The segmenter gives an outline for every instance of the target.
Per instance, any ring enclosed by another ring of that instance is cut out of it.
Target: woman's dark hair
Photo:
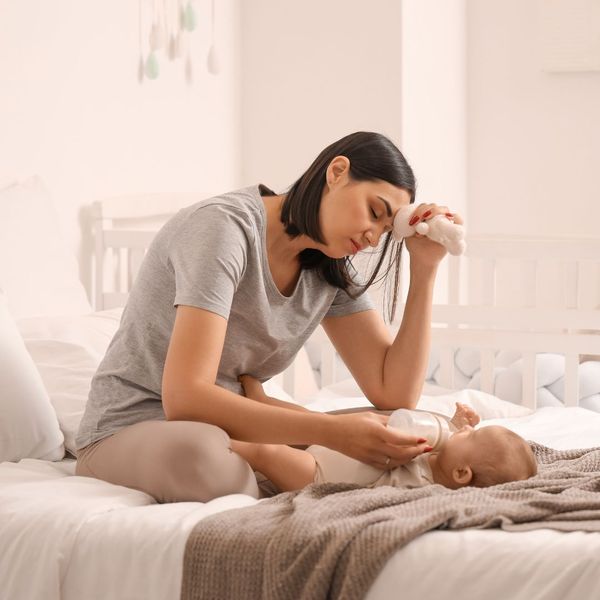
[[[323,191],[326,181],[326,169],[336,156],[345,156],[350,162],[349,177],[355,181],[385,181],[410,193],[411,203],[415,200],[416,184],[413,171],[398,148],[385,135],[369,132],[357,132],[344,137],[325,148],[308,169],[290,188],[282,205],[281,217],[286,233],[292,237],[304,234],[320,243],[325,243],[319,224],[319,210]],[[357,289],[349,270],[357,272],[350,257],[334,259],[315,249],[306,249],[300,253],[301,268],[317,269],[327,282],[346,291],[352,298],[356,298],[367,290],[372,284],[386,279],[386,295],[389,300],[389,272],[393,272],[392,301],[388,305],[388,318],[391,323],[395,315],[400,274],[401,256],[403,242],[396,243],[390,233],[386,233],[380,252],[381,256],[367,281],[356,294],[351,288]],[[389,249],[391,254],[387,270],[376,280]]]

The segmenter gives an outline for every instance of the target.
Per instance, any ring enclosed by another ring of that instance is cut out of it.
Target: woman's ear
[[[468,485],[471,481],[473,477],[473,474],[470,466],[467,465],[463,467],[457,467],[453,469],[452,474],[452,478],[455,483],[460,487]]]
[[[345,182],[348,177],[350,165],[350,162],[348,158],[344,156],[336,156],[330,163],[326,172],[326,180],[329,187],[335,186],[341,182]]]

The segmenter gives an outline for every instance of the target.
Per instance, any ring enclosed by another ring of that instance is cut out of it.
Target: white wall
[[[542,5],[535,0],[469,0],[468,6],[468,207],[470,232],[579,236],[597,237],[600,218],[600,190],[597,182],[600,169],[600,71],[576,73],[551,73],[543,71],[539,39],[540,11]]]
[[[96,198],[130,192],[161,191],[223,190],[261,181],[280,191],[292,183],[325,145],[355,129],[381,130],[397,142],[416,171],[419,186],[418,201],[444,203],[465,214],[471,232],[595,236],[600,213],[595,172],[600,168],[600,72],[562,74],[542,72],[537,43],[537,0],[393,0],[337,0],[300,2],[217,0],[217,34],[223,74],[214,78],[203,68],[209,44],[210,2],[195,0],[199,26],[192,43],[196,78],[192,88],[184,84],[183,61],[164,66],[159,80],[138,85],[138,4],[109,0],[99,3],[0,0],[0,176],[40,173],[53,192],[67,238],[79,256],[83,281],[89,286],[90,238],[80,236],[88,227],[86,207]],[[141,0],[147,12],[151,1]]]
[[[402,146],[410,158],[418,180],[417,202],[444,204],[466,216],[467,203],[466,192],[466,133],[467,125],[466,102],[466,17],[465,0],[403,0],[402,5],[402,60],[401,64],[402,82]]]
[[[0,176],[40,174],[53,194],[66,236],[80,260],[82,278],[89,289],[90,238],[81,239],[81,231],[87,232],[87,208],[91,202],[105,196],[148,191],[212,191],[236,188],[240,181],[239,0],[217,0],[217,42],[223,70],[219,76],[208,75],[205,65],[210,41],[210,2],[195,1],[199,29],[192,34],[194,84],[185,84],[183,59],[170,64],[162,58],[160,78],[138,85],[138,2],[107,0],[101,2],[0,0]],[[150,0],[141,0],[146,16],[150,19]],[[147,50],[148,26],[144,33],[144,45]]]
[[[466,50],[466,11],[465,0],[403,0],[400,37],[402,41],[402,60],[400,65],[402,80],[402,148],[410,159],[418,181],[417,203],[434,203],[448,206],[451,211],[460,213],[468,222],[467,205],[467,173]],[[434,302],[447,302],[447,261],[443,261],[438,272],[434,294]],[[405,283],[408,269],[404,269]]]
[[[242,96],[243,182],[250,184],[260,181],[280,191],[292,184],[326,145],[347,134],[359,130],[380,131],[399,143],[401,135],[400,4],[397,0],[376,0],[366,3],[361,0],[308,0],[301,2],[282,2],[278,0],[254,0],[242,3]]]

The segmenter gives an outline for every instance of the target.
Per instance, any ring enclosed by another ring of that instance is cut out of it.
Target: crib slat
[[[578,267],[577,262],[573,261],[563,262],[564,284],[563,283],[564,294],[564,308],[577,308],[579,304],[579,290]]]
[[[529,352],[525,352],[522,357],[522,404],[527,407],[535,411],[537,403],[537,383],[536,360],[536,354]]]
[[[449,256],[448,261],[448,303],[451,305],[456,305],[460,303],[460,290],[461,282],[460,257],[453,256]]]
[[[451,347],[443,347],[440,351],[440,385],[447,388],[455,389],[455,367],[454,360],[455,350]]]
[[[108,252],[108,258],[107,262],[109,271],[108,272],[110,279],[109,289],[115,292],[121,292],[120,287],[120,275],[118,255],[118,248],[109,247]]]
[[[94,294],[95,300],[94,302],[95,310],[99,311],[104,309],[103,302],[103,292],[105,288],[105,284],[104,280],[105,274],[105,255],[106,249],[104,243],[104,235],[103,230],[112,224],[101,219],[101,213],[98,205],[93,205],[93,215],[96,220],[94,222],[94,239],[95,251],[94,258],[95,262],[94,266],[95,286]]]
[[[592,261],[583,261],[579,263],[578,280],[578,284],[577,307],[581,309],[593,309],[600,305],[597,290],[598,283],[600,280],[600,265],[596,264]]]
[[[123,292],[129,291],[128,284],[128,248],[122,247],[118,249],[117,260],[119,277],[117,290]]]
[[[579,355],[573,354],[568,354],[565,358],[564,396],[564,400],[565,406],[578,406],[579,400],[579,384],[578,380],[579,366]]]
[[[482,293],[483,304],[487,306],[493,306],[496,302],[496,260],[492,259],[486,259],[482,261],[483,263],[482,283],[483,287]]]
[[[495,354],[493,349],[485,349],[481,351],[480,368],[481,384],[480,389],[485,392],[490,394],[494,394],[494,366]]]
[[[533,260],[529,260],[523,262],[523,274],[526,284],[525,289],[524,306],[529,307],[534,307],[539,305],[538,298],[538,275],[537,262]]]

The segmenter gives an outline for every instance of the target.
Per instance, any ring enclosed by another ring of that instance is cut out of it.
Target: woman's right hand
[[[431,450],[425,439],[405,434],[394,428],[387,428],[387,422],[390,416],[378,414],[370,411],[332,416],[335,421],[330,442],[325,445],[352,458],[381,470],[390,470],[407,463],[416,457]]]

